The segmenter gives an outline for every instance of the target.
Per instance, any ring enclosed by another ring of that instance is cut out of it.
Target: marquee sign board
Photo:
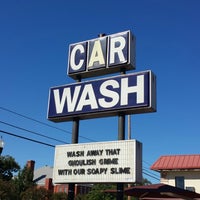
[[[119,72],[122,68],[128,70],[135,68],[135,38],[130,31],[127,31],[119,33],[110,35],[94,39],[73,44],[69,45],[68,68],[68,75],[74,79],[84,78],[89,77],[103,75],[112,73]]]
[[[150,71],[141,72],[124,75],[117,76],[96,80],[76,83],[52,88],[50,88],[49,96],[48,111],[48,119],[52,121],[58,122],[65,121],[72,121],[74,118],[85,119],[100,117],[112,116],[117,115],[122,112],[126,114],[134,114],[141,113],[152,112],[156,111],[156,103],[155,96],[156,86],[156,82],[154,74]]]
[[[125,183],[134,182],[142,182],[142,144],[135,140],[124,140],[122,141],[102,142],[92,143],[78,144],[60,145],[56,146],[55,151],[53,178],[53,183],[92,183],[115,182],[121,182]]]

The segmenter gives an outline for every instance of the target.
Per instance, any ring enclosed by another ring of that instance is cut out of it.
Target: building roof
[[[172,186],[160,183],[161,184],[153,184],[149,185],[135,186],[124,189],[124,194],[128,196],[132,196],[137,197],[142,200],[170,200],[174,199],[179,200],[188,199],[188,200],[192,199],[195,200],[196,199],[200,200],[200,194],[187,190],[186,190]],[[108,193],[117,194],[117,190],[112,190],[108,189],[103,191],[106,193]]]
[[[151,184],[153,185],[136,186],[129,188],[125,189],[125,194],[129,196],[139,197],[139,199],[149,200],[152,199],[159,199],[157,200],[166,199],[200,199],[200,194],[190,191],[179,188],[172,186],[164,184]]]
[[[165,170],[172,170],[195,169],[199,169],[200,171],[200,154],[197,154],[193,155],[175,155],[161,156],[151,167],[152,170],[160,171]]]
[[[47,166],[43,166],[45,167],[42,167],[34,171],[34,178],[33,178],[35,183],[37,183],[39,185],[44,185],[45,183],[45,179],[48,178],[52,178],[53,174],[53,167]]]

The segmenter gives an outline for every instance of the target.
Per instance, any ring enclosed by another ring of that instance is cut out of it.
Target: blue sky
[[[136,72],[151,69],[157,77],[157,113],[131,115],[132,138],[143,142],[143,163],[145,170],[162,155],[181,154],[199,154],[200,127],[199,106],[200,98],[199,89],[200,81],[199,77],[200,69],[200,36],[200,0],[139,0],[109,1],[103,0],[95,2],[90,0],[80,1],[58,1],[48,0],[22,1],[9,0],[0,2],[0,68],[1,72],[0,87],[1,96],[0,101],[0,130],[5,131],[55,145],[61,143],[6,125],[5,122],[53,138],[71,143],[72,122],[53,123],[47,120],[47,109],[49,88],[75,82],[66,75],[69,44],[97,38],[99,33],[112,34],[128,30],[132,31],[136,37]],[[55,149],[1,133],[6,144],[2,155],[12,155],[23,168],[27,160],[36,160],[36,169],[45,165],[53,166],[54,154]],[[118,117],[85,120],[80,122],[79,142],[104,141],[118,140]],[[32,118],[60,129],[66,130],[66,132],[47,126],[19,115],[19,114]],[[153,178],[151,182],[159,182]],[[145,175],[147,179],[152,179]]]

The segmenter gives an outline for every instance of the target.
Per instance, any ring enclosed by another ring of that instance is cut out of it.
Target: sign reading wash
[[[119,72],[122,68],[128,70],[135,68],[135,39],[130,31],[127,31],[119,33],[98,38],[91,40],[69,45],[68,71],[68,75],[73,78],[76,79],[107,74],[110,73]]]
[[[141,182],[142,178],[142,144],[135,140],[125,140],[127,141],[104,142],[90,143],[84,144],[80,144],[60,145],[56,146],[55,153],[54,167],[53,174],[53,179],[54,183],[91,183],[98,182],[96,183],[105,182]]]
[[[54,121],[68,121],[72,120],[77,117],[80,119],[86,119],[90,118],[99,117],[113,116],[123,112],[127,114],[151,112],[155,111],[156,107],[155,102],[155,77],[151,71],[145,71],[143,72],[135,73],[91,81],[77,83],[56,87],[50,89],[49,97],[48,114],[48,119]]]

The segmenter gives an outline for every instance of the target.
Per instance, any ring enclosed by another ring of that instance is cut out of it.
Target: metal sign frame
[[[156,101],[155,97],[156,85],[156,79],[153,73],[149,70],[147,71],[117,76],[101,79],[90,81],[76,83],[57,87],[50,88],[49,96],[48,111],[48,119],[55,122],[67,121],[71,121],[75,118],[84,119],[112,116],[118,115],[119,113],[130,114],[134,114],[152,112],[156,112]],[[138,100],[139,96],[141,96],[142,100]]]

